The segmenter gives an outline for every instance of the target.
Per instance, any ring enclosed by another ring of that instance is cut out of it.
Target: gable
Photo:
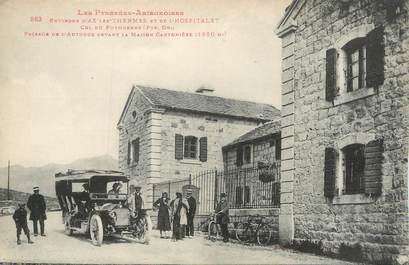
[[[148,109],[153,107],[151,103],[140,93],[136,87],[132,87],[132,89],[128,97],[120,117],[119,122],[118,120],[117,126],[124,123],[131,117],[133,112],[136,111],[140,117],[140,113],[142,113]]]
[[[297,24],[296,19],[299,13],[303,8],[305,6],[306,2],[305,0],[293,0],[291,4],[287,7],[284,15],[279,22],[275,30],[275,33],[280,37],[284,35],[288,32],[297,28]]]

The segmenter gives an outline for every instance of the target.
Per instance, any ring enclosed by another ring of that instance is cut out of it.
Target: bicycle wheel
[[[270,243],[271,237],[271,232],[267,225],[261,225],[258,229],[256,235],[257,239],[257,243],[260,245],[266,245]]]
[[[212,220],[209,224],[208,229],[208,237],[212,242],[213,240],[213,242],[217,240],[218,235],[218,231],[217,224],[213,221]]]
[[[252,230],[250,225],[243,223],[239,223],[236,228],[235,230],[236,238],[239,242],[247,243],[248,242],[251,240]]]

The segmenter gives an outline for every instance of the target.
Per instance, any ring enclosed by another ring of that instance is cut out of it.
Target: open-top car
[[[150,218],[145,210],[135,211],[132,207],[132,203],[127,203],[130,196],[128,186],[129,178],[121,172],[104,170],[69,170],[65,173],[59,173],[55,174],[55,185],[57,197],[62,210],[63,220],[66,234],[72,235],[73,231],[90,235],[93,244],[98,246],[102,244],[104,237],[114,237],[142,243],[149,243],[151,226]]]

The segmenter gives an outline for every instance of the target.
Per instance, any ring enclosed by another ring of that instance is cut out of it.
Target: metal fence
[[[153,193],[155,202],[160,197],[162,192],[166,191],[170,196],[173,199],[178,191],[183,193],[187,188],[193,189],[193,197],[195,197],[197,202],[197,215],[206,215],[213,211],[221,193],[226,193],[229,204],[231,208],[239,209],[250,208],[268,208],[279,207],[280,203],[280,163],[278,162],[271,164],[248,168],[235,168],[224,170],[211,170],[200,172],[199,174],[183,179],[158,183],[153,186]]]

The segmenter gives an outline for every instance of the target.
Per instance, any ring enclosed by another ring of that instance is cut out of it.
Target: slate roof
[[[233,117],[250,119],[260,121],[268,121],[276,119],[280,116],[280,112],[278,109],[271,105],[260,103],[232,99],[195,93],[177,91],[159,88],[155,88],[139,86],[134,86],[132,93],[134,93],[135,89],[144,95],[147,100],[155,107],[185,111],[213,114]],[[121,116],[120,121],[122,120],[126,107],[126,105]],[[127,105],[129,102],[129,97],[128,99]]]
[[[223,149],[227,149],[234,146],[238,144],[242,144],[252,142],[256,140],[260,140],[269,136],[280,133],[281,129],[281,124],[280,120],[274,120],[276,121],[271,121],[263,124],[250,131],[239,137],[232,142],[224,146]]]

